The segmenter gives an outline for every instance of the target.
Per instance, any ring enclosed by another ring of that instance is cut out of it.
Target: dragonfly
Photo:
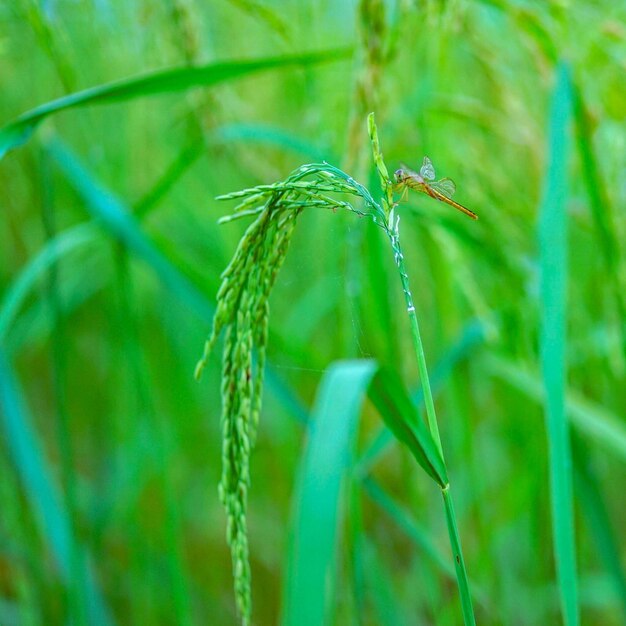
[[[433,198],[446,203],[467,215],[471,218],[477,220],[478,216],[474,212],[453,200],[452,197],[456,190],[456,184],[449,178],[443,178],[436,181],[435,169],[430,159],[425,155],[419,174],[403,165],[394,174],[397,189],[403,189],[402,197],[411,189],[425,193]]]

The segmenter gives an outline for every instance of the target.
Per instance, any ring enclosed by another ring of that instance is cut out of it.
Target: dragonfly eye
[[[399,169],[395,171],[394,176],[396,182],[400,182],[404,177],[404,173],[402,169]]]

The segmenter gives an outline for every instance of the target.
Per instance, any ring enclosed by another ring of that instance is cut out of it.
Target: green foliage
[[[396,382],[384,388],[397,408],[384,419],[372,401],[373,377],[363,394],[345,466],[332,468],[341,485],[324,506],[335,509],[337,524],[324,535],[328,585],[315,599],[333,625],[458,624],[463,610],[450,543],[462,539],[469,591],[479,624],[564,624],[564,611],[582,624],[622,625],[626,617],[623,484],[626,480],[625,220],[626,100],[623,84],[626,12],[623,3],[381,1],[329,2],[152,0],[79,2],[22,0],[0,7],[2,84],[0,111],[2,214],[0,221],[0,539],[0,623],[36,626],[73,623],[229,625],[239,621],[232,591],[233,558],[223,536],[227,517],[216,493],[223,473],[219,357],[207,361],[202,386],[190,374],[215,310],[223,271],[242,237],[275,194],[284,199],[283,210],[267,218],[269,230],[297,211],[288,253],[267,300],[273,313],[262,338],[250,318],[262,299],[264,262],[240,259],[250,270],[232,295],[246,293],[214,344],[215,353],[241,342],[230,362],[251,367],[251,380],[233,379],[249,423],[227,422],[236,441],[250,443],[249,456],[233,455],[227,489],[250,479],[245,517],[231,498],[233,540],[248,535],[253,624],[276,624],[294,579],[287,572],[302,467],[309,454],[328,365],[342,359],[383,365]],[[459,186],[454,198],[481,216],[476,223],[422,193],[401,194],[391,185],[397,168],[419,170],[424,154]],[[440,456],[454,495],[455,524],[438,501],[441,488],[418,461],[436,473]],[[364,126],[368,113],[375,110],[380,142],[374,161]],[[214,198],[235,189],[256,190],[228,202],[248,204],[234,214]],[[312,523],[300,553],[322,547]],[[549,475],[558,473],[561,501],[555,511]],[[330,408],[326,417],[329,434],[346,427]],[[338,386],[333,403],[354,398],[355,389]],[[253,438],[252,403],[259,403],[260,425]],[[260,357],[265,358],[263,408],[260,404]],[[303,174],[290,189],[283,185],[290,172]],[[417,316],[408,318],[407,293]],[[566,62],[568,81],[556,79]],[[401,259],[407,283],[398,282]],[[565,116],[550,113],[559,101]],[[305,174],[301,162],[319,167]]]

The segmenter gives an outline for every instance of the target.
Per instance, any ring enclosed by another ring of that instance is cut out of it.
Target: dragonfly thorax
[[[394,175],[396,183],[407,183],[408,179],[416,183],[424,183],[423,178],[418,174],[414,172],[401,168],[400,168],[395,171]]]

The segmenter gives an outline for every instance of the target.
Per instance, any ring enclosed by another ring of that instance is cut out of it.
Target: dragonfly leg
[[[407,200],[408,198],[408,190],[409,190],[408,186],[404,185],[403,188],[401,195],[398,201],[398,204]]]

